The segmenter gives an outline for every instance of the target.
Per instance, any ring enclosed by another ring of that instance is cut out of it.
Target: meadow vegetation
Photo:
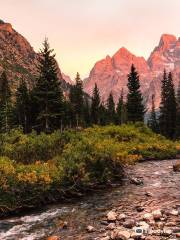
[[[126,125],[116,126],[112,125],[106,126],[96,126],[79,131],[69,130],[62,133],[59,131],[49,134],[42,133],[38,135],[34,132],[26,136],[20,128],[0,135],[0,214],[5,215],[11,212],[15,212],[25,208],[40,206],[45,203],[54,202],[61,199],[70,197],[75,192],[84,191],[93,187],[98,184],[103,184],[116,179],[120,179],[127,164],[133,164],[139,161],[153,159],[158,159],[173,158],[176,156],[178,147],[171,141],[160,135],[155,134],[148,128],[142,124]]]

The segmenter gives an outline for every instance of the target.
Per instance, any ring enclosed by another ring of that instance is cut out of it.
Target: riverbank
[[[68,131],[63,133],[55,132],[50,135],[43,134],[39,135],[33,133],[29,135],[25,135],[20,131],[14,130],[9,134],[0,135],[1,144],[0,151],[2,157],[0,157],[0,216],[5,216],[10,213],[17,213],[25,209],[39,207],[45,204],[52,203],[66,199],[71,199],[71,197],[95,188],[99,185],[104,185],[118,179],[122,179],[124,171],[128,165],[133,164],[142,160],[173,158],[177,155],[177,150],[174,143],[159,135],[155,134],[145,126],[141,124],[131,125],[98,127],[98,126],[80,131]]]
[[[166,212],[174,210],[178,210],[177,205],[179,204],[180,194],[179,188],[180,184],[180,173],[173,170],[173,166],[178,160],[166,160],[162,161],[148,161],[135,164],[126,168],[126,174],[121,185],[107,190],[100,190],[93,194],[73,203],[60,204],[54,205],[45,209],[42,211],[37,211],[32,214],[19,217],[15,217],[0,221],[0,239],[5,240],[9,239],[34,240],[44,240],[51,236],[56,236],[66,240],[100,240],[107,239],[118,228],[124,229],[123,223],[133,219],[138,223],[140,219],[144,214],[152,212],[159,209]],[[179,226],[178,217],[171,215],[167,215],[167,219],[154,221],[156,225],[162,222],[163,226],[173,231],[173,235],[166,237],[153,235],[154,239],[174,239],[175,233]],[[115,211],[118,218],[122,213],[126,216],[125,220],[107,221],[107,214],[112,211]],[[143,182],[143,184],[137,185],[131,182],[130,181],[130,177],[135,179],[140,178]],[[95,229],[91,232],[87,231],[87,226],[91,226]],[[176,225],[174,226],[166,226],[173,220]],[[132,228],[125,228],[127,231],[131,232]],[[157,226],[153,226],[156,228],[157,231]],[[115,229],[109,229],[111,227]]]

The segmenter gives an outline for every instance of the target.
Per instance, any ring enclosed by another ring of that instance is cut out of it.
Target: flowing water
[[[61,204],[57,204],[32,213],[27,215],[6,219],[0,221],[0,240],[41,240],[45,239],[49,236],[55,235],[60,237],[65,240],[94,239],[98,236],[98,230],[96,233],[92,234],[87,233],[86,229],[87,225],[93,225],[97,230],[102,228],[101,224],[105,214],[113,208],[117,208],[121,213],[125,212],[128,216],[133,216],[135,207],[141,205],[148,211],[159,208],[171,208],[176,205],[180,205],[180,173],[174,172],[172,167],[176,160],[166,160],[162,161],[151,161],[139,163],[127,169],[127,175],[122,184],[113,188],[108,188],[105,190],[100,190],[73,203]],[[143,185],[138,185],[130,184],[128,179],[133,176],[142,178],[144,183]],[[62,227],[65,220],[67,223],[67,228]],[[150,192],[151,197],[148,196],[147,192]]]

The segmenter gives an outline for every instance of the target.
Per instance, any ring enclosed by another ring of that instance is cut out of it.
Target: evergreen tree
[[[43,49],[40,51],[39,64],[38,66],[39,74],[35,88],[33,91],[33,95],[32,97],[33,101],[36,106],[37,115],[36,118],[36,123],[40,131],[42,130],[46,132],[52,131],[52,130],[60,127],[61,122],[63,118],[63,93],[61,89],[60,82],[63,79],[58,79],[57,72],[57,65],[53,51],[50,47],[46,38],[43,44]]]
[[[90,126],[91,122],[90,113],[90,107],[89,102],[87,98],[85,98],[84,109],[84,117],[85,125],[86,127]]]
[[[99,124],[100,122],[100,109],[101,101],[100,97],[99,90],[96,83],[95,84],[93,91],[92,101],[91,106],[91,120],[93,124]],[[102,105],[101,107],[103,108]]]
[[[175,136],[176,122],[176,100],[174,86],[171,72],[167,75],[165,71],[164,72],[162,83],[161,94],[160,117],[159,119],[160,125],[160,130],[163,135],[169,138],[173,138]]]
[[[160,126],[160,130],[161,134],[166,135],[166,126],[168,117],[167,100],[168,93],[167,90],[167,74],[165,70],[164,69],[163,79],[162,77],[161,86],[161,96],[160,111],[159,122]]]
[[[107,109],[104,104],[105,103],[101,103],[99,107],[99,115],[98,120],[99,118],[98,122],[99,120],[98,124],[103,125],[103,126],[109,124],[109,117]]]
[[[18,125],[22,126],[24,130],[25,133],[28,133],[30,130],[30,98],[29,93],[26,82],[22,79],[18,88],[17,87],[16,98],[16,103],[15,108],[17,119]]]
[[[157,133],[159,129],[158,124],[157,118],[156,115],[155,106],[154,97],[156,96],[152,95],[152,104],[150,118],[148,122],[148,126],[155,132]]]
[[[107,101],[107,107],[108,121],[110,123],[115,123],[115,106],[114,99],[112,93],[110,93],[108,98]]]
[[[0,91],[0,126],[1,132],[7,132],[12,128],[13,124],[13,107],[11,99],[11,92],[8,81],[7,77],[6,72],[3,72],[0,79],[1,84]]]
[[[176,98],[177,105],[177,109],[176,124],[176,138],[180,138],[180,81],[178,86]]]
[[[72,86],[71,85],[70,94],[70,100],[72,107],[73,122],[74,122],[77,128],[79,126],[79,124],[83,125],[82,124],[84,120],[83,118],[84,104],[84,97],[82,79],[81,81],[80,76],[78,72],[75,79],[76,84]]]
[[[131,67],[131,71],[128,75],[128,86],[127,105],[127,113],[128,121],[132,122],[143,121],[144,121],[145,108],[143,102],[143,98],[141,93],[140,88],[139,76],[133,64]]]
[[[120,124],[126,123],[127,119],[126,105],[124,101],[124,98],[123,89],[122,89],[120,98],[119,99],[116,110],[116,123],[122,125]]]

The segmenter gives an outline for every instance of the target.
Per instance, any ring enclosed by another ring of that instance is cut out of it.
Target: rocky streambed
[[[178,160],[165,160],[163,161],[153,161],[143,162],[127,168],[126,176],[122,184],[103,190],[100,190],[73,203],[61,204],[48,207],[40,211],[36,211],[28,215],[6,219],[0,221],[0,240],[32,240],[41,239],[56,240],[61,239],[66,240],[96,240],[125,239],[142,239],[151,240],[180,239],[180,174],[173,166]]]

